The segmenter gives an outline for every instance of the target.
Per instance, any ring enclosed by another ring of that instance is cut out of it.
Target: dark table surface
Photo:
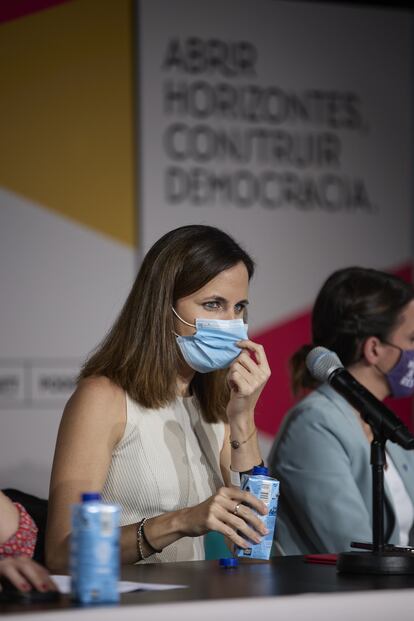
[[[323,593],[391,589],[414,589],[414,575],[386,576],[348,575],[337,574],[335,566],[310,563],[305,562],[304,557],[281,557],[268,562],[242,561],[236,569],[225,569],[220,567],[217,561],[205,561],[124,566],[122,570],[122,579],[132,581],[152,583],[179,584],[186,585],[188,588],[160,591],[140,591],[121,595],[121,605],[130,605],[234,598],[278,596],[308,593]],[[0,613],[27,612],[75,607],[68,596],[63,596],[59,602],[17,603],[0,602]]]

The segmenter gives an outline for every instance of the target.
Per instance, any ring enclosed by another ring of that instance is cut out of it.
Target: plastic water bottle
[[[70,565],[72,598],[84,604],[101,603],[114,603],[119,601],[118,583],[120,570],[120,554],[119,547],[120,529],[120,507],[102,502],[100,493],[83,493],[82,502],[72,506],[72,531],[70,549]]]

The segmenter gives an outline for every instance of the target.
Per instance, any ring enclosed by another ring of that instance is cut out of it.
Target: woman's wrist
[[[235,434],[247,434],[251,432],[255,426],[254,411],[246,411],[245,413],[234,416],[228,416],[228,424],[231,432]]]
[[[145,537],[150,544],[148,547],[144,541],[145,548],[149,553],[151,549],[156,550],[163,549],[172,543],[185,536],[189,536],[189,525],[191,521],[190,515],[191,507],[149,518],[145,522],[144,526]]]
[[[261,461],[254,464],[252,467],[243,469],[242,471],[237,470],[230,466],[230,480],[232,485],[236,487],[241,487],[241,475],[250,475],[253,471],[255,467],[264,467],[264,462],[262,458]]]
[[[149,540],[147,535],[145,531],[145,526],[149,518],[143,518],[137,525],[136,538],[136,542],[137,560],[143,560],[155,554],[160,554],[164,548],[156,548]]]
[[[230,434],[229,439],[231,448],[237,450],[244,445],[246,445],[249,441],[253,440],[257,433],[255,425],[252,430],[248,434],[248,435],[242,438],[242,435],[238,435],[237,438],[233,436],[230,429]],[[247,431],[243,433],[247,434]]]
[[[227,440],[230,445],[230,459],[231,469],[235,472],[244,472],[249,470],[262,461],[262,457],[258,442],[258,435],[254,420],[251,420],[249,424],[242,427],[236,426],[229,424],[229,434]]]

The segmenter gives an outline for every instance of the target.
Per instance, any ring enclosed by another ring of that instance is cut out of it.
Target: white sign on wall
[[[261,0],[140,0],[137,24],[139,35],[139,150],[141,199],[140,212],[142,247],[145,252],[165,231],[189,223],[209,223],[230,232],[254,257],[258,266],[251,293],[250,325],[255,335],[265,334],[274,364],[279,364],[275,332],[309,308],[323,279],[336,268],[351,264],[396,270],[407,268],[411,261],[411,71],[411,18],[405,13],[337,5]],[[284,413],[278,407],[279,394],[288,392],[286,381],[274,376],[271,388],[274,408],[264,414],[262,429],[272,434],[275,421]],[[289,330],[282,335],[289,341]]]

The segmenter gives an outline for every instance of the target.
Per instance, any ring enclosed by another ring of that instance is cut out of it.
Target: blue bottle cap
[[[233,557],[229,557],[231,558],[220,558],[219,563],[220,567],[229,568],[237,567],[239,563],[237,558]]]
[[[254,475],[263,475],[267,476],[268,474],[268,468],[264,466],[254,466],[252,473]]]
[[[96,492],[89,492],[87,493],[82,493],[81,498],[82,502],[96,501],[100,501],[101,499],[101,494]]]

